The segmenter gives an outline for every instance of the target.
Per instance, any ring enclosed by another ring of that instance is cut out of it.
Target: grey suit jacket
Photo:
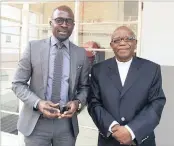
[[[19,64],[12,83],[12,89],[16,95],[24,104],[21,112],[19,118],[17,127],[20,132],[24,134],[24,136],[29,136],[32,132],[35,126],[40,115],[40,112],[33,110],[33,106],[38,99],[46,100],[45,95],[48,74],[50,45],[50,38],[47,39],[34,41],[29,42],[28,46],[24,52],[22,57],[19,62]],[[69,100],[79,99],[84,107],[88,95],[89,85],[89,79],[88,81],[89,73],[89,63],[84,49],[79,47],[75,45],[70,42],[70,68],[69,91]],[[77,114],[76,114],[71,118],[75,137],[77,136],[79,131],[78,127]]]

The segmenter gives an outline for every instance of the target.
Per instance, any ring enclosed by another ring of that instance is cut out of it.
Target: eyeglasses
[[[114,38],[111,42],[115,44],[117,44],[121,42],[123,40],[125,42],[130,42],[134,40],[135,40],[137,39],[133,36],[128,36],[130,37],[118,38]]]
[[[72,25],[74,22],[74,20],[69,18],[55,18],[57,19],[53,19],[57,24],[62,25],[65,21],[67,25]]]

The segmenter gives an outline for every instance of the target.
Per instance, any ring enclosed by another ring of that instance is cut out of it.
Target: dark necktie
[[[52,93],[51,100],[53,103],[57,103],[60,102],[61,98],[61,83],[63,72],[63,48],[64,44],[62,43],[58,43],[60,44],[54,44],[56,45],[55,47],[57,48],[57,52],[54,62],[53,80],[52,85]]]

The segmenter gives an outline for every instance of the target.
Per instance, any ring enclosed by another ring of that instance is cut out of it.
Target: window
[[[10,35],[6,35],[6,41],[7,43],[11,43],[11,36]]]
[[[1,131],[13,134],[17,134],[17,127],[16,122],[17,124],[18,114],[19,110],[18,109],[19,101],[11,90],[11,85],[12,79],[14,75],[14,70],[16,67],[17,63],[19,59],[20,36],[21,34],[21,9],[19,9],[9,5],[2,4],[1,7],[1,19],[0,17],[1,25],[1,49],[1,79],[0,83],[2,88],[0,93],[1,99]]]
[[[12,19],[18,21],[22,20],[21,19],[21,10],[15,7],[13,7],[8,5],[2,4],[1,7],[1,17]]]

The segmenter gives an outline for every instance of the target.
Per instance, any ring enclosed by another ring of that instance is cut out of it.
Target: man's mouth
[[[126,51],[130,49],[128,48],[122,48],[118,49],[118,51]]]
[[[130,50],[130,47],[123,46],[125,47],[120,46],[119,48],[118,46],[118,50],[123,51]]]
[[[59,31],[59,34],[65,35],[69,32],[66,31]]]

